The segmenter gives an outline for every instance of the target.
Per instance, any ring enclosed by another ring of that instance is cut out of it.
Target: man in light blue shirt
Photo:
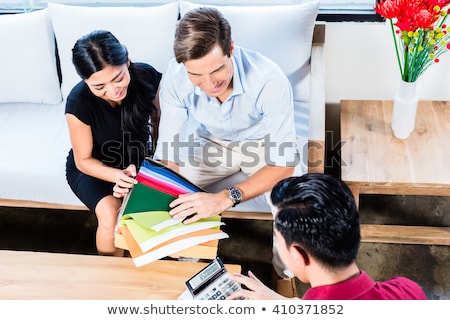
[[[258,53],[238,47],[232,42],[230,25],[219,11],[207,7],[191,10],[179,21],[176,32],[174,46],[175,59],[170,64],[163,76],[160,95],[161,115],[159,135],[155,157],[181,173],[195,183],[203,187],[240,171],[248,174],[248,179],[217,193],[195,193],[181,196],[172,202],[170,214],[176,218],[187,218],[184,223],[191,223],[200,219],[219,214],[242,201],[248,200],[263,194],[269,195],[272,188],[278,181],[292,175],[296,164],[293,95],[289,81],[278,65]]]
[[[187,69],[185,64],[172,60],[163,78],[163,85],[160,97],[162,106],[161,125],[159,131],[158,147],[155,157],[176,162],[180,161],[176,141],[188,141],[187,129],[188,120],[192,117],[199,125],[198,134],[202,136],[209,135],[228,141],[260,141],[268,138],[274,144],[267,149],[270,153],[266,159],[268,164],[284,166],[292,161],[293,153],[292,143],[295,139],[293,116],[293,99],[290,84],[278,65],[256,52],[233,46],[233,55],[220,60],[229,60],[229,70],[222,70],[225,78],[229,78],[229,82],[216,78],[219,72],[206,70],[207,74],[198,74]],[[225,92],[219,97],[220,90],[226,88]],[[226,68],[220,61],[219,68]],[[201,77],[210,78],[205,81]],[[222,54],[217,46],[218,53]],[[173,139],[178,134],[179,138]]]

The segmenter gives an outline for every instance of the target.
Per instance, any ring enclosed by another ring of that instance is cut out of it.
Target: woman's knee
[[[98,220],[99,226],[105,228],[110,229],[114,229],[117,219],[118,213],[120,209],[121,204],[121,200],[116,198],[111,195],[103,198],[99,202],[96,207],[95,212]]]

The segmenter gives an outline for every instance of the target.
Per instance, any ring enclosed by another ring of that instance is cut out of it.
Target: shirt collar
[[[372,279],[363,271],[361,271],[359,276],[356,277],[344,282],[336,284],[320,286],[311,288],[306,291],[302,299],[309,300],[353,300],[370,290],[375,286],[376,282]]]

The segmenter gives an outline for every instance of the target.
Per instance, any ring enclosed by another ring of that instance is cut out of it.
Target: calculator
[[[234,292],[240,290],[241,285],[229,279],[227,270],[225,268],[223,263],[219,257],[216,257],[215,259],[191,278],[185,282],[185,284],[189,292],[195,300],[223,300]]]

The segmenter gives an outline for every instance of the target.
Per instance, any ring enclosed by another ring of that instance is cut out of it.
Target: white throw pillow
[[[16,14],[0,15],[0,41],[2,45],[0,52],[0,86],[1,90],[0,103],[21,102],[34,103],[57,104],[61,102],[61,93],[58,76],[55,52],[55,40],[47,9],[32,12]]]
[[[178,2],[168,4],[146,7],[92,7],[74,6],[49,3],[48,7],[56,37],[61,66],[63,99],[66,99],[74,85],[81,80],[72,63],[72,49],[76,41],[82,36],[94,30],[107,30],[113,33],[121,43],[127,47],[131,61],[137,62],[147,62],[163,73],[167,67],[168,62],[173,56],[173,41],[178,13]]]

